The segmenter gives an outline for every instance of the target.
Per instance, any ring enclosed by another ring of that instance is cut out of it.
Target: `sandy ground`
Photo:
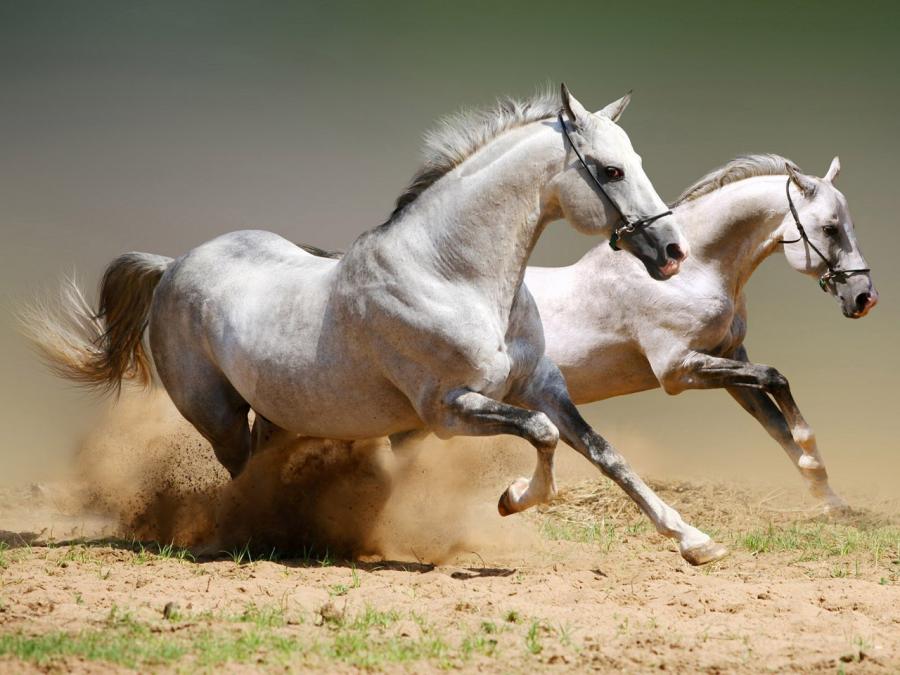
[[[132,419],[85,444],[80,474],[62,483],[3,490],[0,498],[0,669],[9,672],[54,671],[101,672],[128,670],[194,671],[311,670],[350,672],[361,669],[419,672],[451,668],[488,672],[526,672],[545,667],[560,671],[693,672],[900,672],[900,503],[849,494],[856,511],[826,520],[791,490],[765,491],[720,484],[652,483],[666,500],[732,550],[728,558],[705,568],[691,568],[618,491],[602,479],[564,476],[561,496],[549,507],[504,519],[495,512],[500,490],[533,460],[519,445],[509,452],[490,440],[450,448],[428,445],[399,458],[379,447],[290,448],[273,455],[235,486],[222,477],[205,448],[182,427],[158,424],[125,452],[116,428],[139,427]],[[198,451],[187,464],[171,459],[188,446]],[[472,458],[488,456],[493,463],[480,465]]]
[[[85,522],[56,513],[41,489],[4,494],[3,523],[40,520],[53,526],[59,538],[7,531],[0,599],[0,634],[33,636],[117,631],[117,615],[149,628],[152,633],[188,643],[211,632],[229,639],[254,627],[254,614],[274,617],[263,628],[300,644],[298,653],[225,654],[227,669],[288,667],[352,670],[358,667],[419,670],[452,667],[475,670],[523,672],[543,665],[562,670],[753,672],[765,671],[896,672],[900,667],[900,567],[897,528],[879,555],[867,544],[843,554],[817,542],[796,549],[755,552],[735,543],[748,532],[790,531],[800,521],[807,532],[834,527],[814,519],[770,518],[756,510],[760,498],[715,486],[672,486],[661,491],[682,509],[716,503],[718,536],[735,549],[729,558],[708,568],[691,568],[616,495],[602,491],[600,505],[621,507],[605,515],[585,505],[585,495],[596,496],[596,484],[581,484],[547,512],[518,518],[532,536],[511,555],[468,553],[438,565],[378,560],[350,562],[294,559],[235,562],[233,556],[197,561],[157,555],[158,548],[123,540],[81,539],[84,529],[108,526],[97,520]],[[90,672],[122,667],[79,656],[56,656],[37,663],[6,655],[5,666],[17,670],[72,670]],[[335,650],[334,642],[371,607],[383,618],[358,630],[369,647],[356,652]],[[223,667],[215,655],[189,653],[175,662],[137,660],[136,668]],[[436,636],[443,646],[432,657],[421,643]],[[589,519],[604,526],[597,532],[571,525]],[[392,655],[404,642],[411,644],[409,658]]]

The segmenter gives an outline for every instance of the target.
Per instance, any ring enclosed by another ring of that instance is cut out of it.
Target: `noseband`
[[[562,113],[558,113],[558,119],[562,130],[565,137],[580,163],[598,191],[604,196],[618,214],[621,221],[619,225],[614,227],[609,242],[610,247],[614,250],[619,250],[618,242],[623,238],[631,235],[649,226],[657,220],[672,214],[671,210],[654,215],[630,221],[605,189],[597,176],[591,171],[583,157],[573,142],[566,128]]]
[[[778,243],[787,244],[796,243],[802,241],[808,245],[826,265],[827,271],[820,276],[818,283],[823,292],[828,292],[827,284],[832,281],[834,284],[845,283],[851,276],[869,273],[871,269],[867,268],[844,270],[834,267],[826,256],[812,243],[800,221],[798,213],[791,196],[790,191],[791,178],[789,176],[786,185],[786,194],[789,207],[800,236],[793,240],[782,240]]]

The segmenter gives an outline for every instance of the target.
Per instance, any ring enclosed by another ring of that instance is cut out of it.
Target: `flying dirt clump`
[[[115,518],[120,536],[175,544],[212,554],[248,546],[256,553],[269,553],[273,548],[283,555],[329,555],[442,562],[461,554],[512,553],[535,542],[532,527],[518,518],[501,519],[496,511],[497,498],[513,476],[529,471],[533,453],[490,439],[462,443],[425,440],[394,451],[386,439],[358,442],[300,438],[269,448],[252,459],[238,478],[231,481],[206,442],[176,411],[166,395],[159,391],[149,394],[126,393],[83,443],[77,458],[77,471],[84,487],[84,508]]]

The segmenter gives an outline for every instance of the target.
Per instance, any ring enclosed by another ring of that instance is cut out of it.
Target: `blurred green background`
[[[778,152],[820,176],[837,153],[845,169],[837,184],[847,194],[861,243],[882,296],[880,306],[862,322],[843,319],[837,303],[775,256],[759,270],[750,285],[749,351],[754,360],[778,366],[790,378],[798,401],[816,430],[837,487],[851,483],[895,493],[899,467],[897,402],[900,272],[897,196],[900,173],[900,4],[889,2],[474,3],[208,2],[3,2],[0,6],[0,271],[3,311],[0,320],[0,482],[43,479],[62,468],[99,408],[89,396],[45,374],[15,331],[11,308],[74,269],[92,290],[108,260],[126,250],[177,254],[224,231],[257,226],[324,247],[346,247],[358,233],[381,222],[418,163],[421,134],[442,115],[462,107],[489,104],[499,94],[528,95],[538,87],[565,80],[579,99],[594,110],[634,88],[634,101],[622,121],[660,194],[667,200],[708,170],[743,152]],[[689,392],[673,399],[657,391],[585,407],[589,417],[640,468],[658,476],[769,477],[776,484],[797,481],[777,445],[723,392]],[[531,262],[546,265],[569,263],[597,243],[559,223],[548,228]]]

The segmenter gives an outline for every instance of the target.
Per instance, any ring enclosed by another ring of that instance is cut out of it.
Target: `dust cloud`
[[[77,480],[82,487],[82,507],[90,513],[114,518],[117,535],[190,547],[199,553],[216,554],[248,546],[258,556],[274,549],[283,555],[318,555],[440,563],[471,554],[513,556],[535,544],[534,528],[519,517],[501,518],[496,509],[497,498],[514,477],[531,473],[535,455],[527,444],[499,438],[440,441],[431,437],[392,450],[387,440],[356,442],[298,439],[270,448],[253,459],[234,482],[217,462],[209,444],[180,416],[163,391],[147,394],[127,393],[103,418],[82,444],[76,459]]]

